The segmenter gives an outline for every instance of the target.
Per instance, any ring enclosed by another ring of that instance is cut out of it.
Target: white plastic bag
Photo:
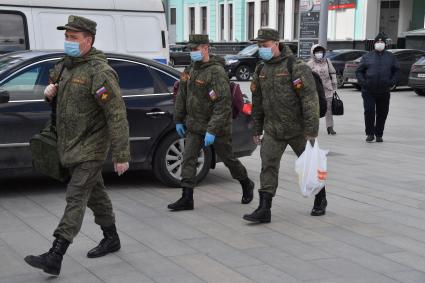
[[[327,158],[328,150],[324,150],[320,149],[318,143],[316,138],[313,147],[308,140],[304,151],[301,155],[295,162],[295,170],[298,175],[298,180],[302,195],[306,197],[317,194],[325,185],[325,181],[327,176]]]

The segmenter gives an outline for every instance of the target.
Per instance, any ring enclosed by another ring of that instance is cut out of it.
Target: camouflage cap
[[[187,45],[187,46],[192,48],[195,47],[196,47],[201,44],[207,44],[211,43],[209,41],[208,35],[202,34],[190,34],[189,37],[189,41]]]
[[[258,34],[257,38],[253,39],[253,41],[266,41],[270,40],[279,41],[279,33],[277,30],[270,28],[261,28],[258,30]]]
[[[68,22],[66,25],[57,27],[58,30],[70,30],[84,32],[88,32],[94,35],[96,34],[96,29],[97,23],[87,18],[82,17],[80,16],[70,15],[68,18]]]

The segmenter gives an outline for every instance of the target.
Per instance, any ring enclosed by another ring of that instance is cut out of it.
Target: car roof
[[[20,61],[20,62],[10,68],[13,69],[20,68],[21,65],[25,63],[25,64],[35,62],[42,60],[49,59],[57,57],[62,57],[65,55],[63,51],[57,50],[28,50],[24,51],[20,51],[3,54],[0,58],[0,60],[8,56],[13,57]],[[147,58],[117,53],[113,53],[107,52],[105,54],[107,58],[113,58],[125,60],[133,61],[151,66],[155,68],[163,70],[168,72],[177,77],[180,75],[180,71],[177,70],[166,65]],[[7,70],[4,72],[8,72]]]

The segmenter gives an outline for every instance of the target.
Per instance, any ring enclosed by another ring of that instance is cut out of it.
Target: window
[[[26,25],[24,15],[18,14],[16,13],[0,12],[0,54],[7,52],[21,50],[25,50],[28,45],[26,41]]]
[[[201,8],[202,22],[202,27],[201,25],[202,30],[202,34],[208,34],[207,27],[207,7],[203,7]]]
[[[294,39],[298,39],[299,27],[299,12],[300,0],[295,0],[294,3]]]
[[[221,4],[220,7],[220,37],[221,41],[224,41],[224,4]]]
[[[109,63],[114,69],[117,73],[119,77],[119,82],[122,94],[122,96],[128,96],[150,94],[169,93],[170,91],[166,84],[172,83],[170,78],[165,77],[169,75],[167,75],[156,71],[147,66],[131,62],[122,61],[116,60],[110,60]]]
[[[170,8],[170,25],[176,25],[176,8]]]
[[[54,63],[53,61],[49,61],[35,65],[20,72],[0,86],[0,88],[9,92],[10,97],[10,101],[31,100],[39,100],[44,98],[44,88],[47,86],[49,77],[49,70],[53,67]]]
[[[229,4],[228,6],[229,18],[229,41],[233,41],[233,4]]]
[[[278,29],[280,37],[280,38],[284,38],[284,34],[285,14],[285,0],[279,0],[278,5]]]
[[[261,26],[263,27],[268,26],[268,18],[269,6],[269,2],[267,1],[262,1],[261,4]]]
[[[247,37],[248,35],[248,40],[250,40],[254,38],[254,7],[255,3],[253,2],[248,2],[248,23],[248,32]]]
[[[190,30],[190,34],[194,34],[195,32],[195,9],[196,8],[192,7],[188,10],[190,10],[190,28],[189,26]]]

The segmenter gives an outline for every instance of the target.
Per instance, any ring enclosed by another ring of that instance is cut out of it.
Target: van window
[[[127,52],[157,52],[162,50],[161,31],[160,27],[160,23],[156,17],[150,16],[123,16],[124,29],[125,37],[125,45]]]
[[[4,12],[0,12],[0,54],[8,52],[21,50],[25,50],[27,46],[26,37],[26,28],[24,15],[16,13]]]

